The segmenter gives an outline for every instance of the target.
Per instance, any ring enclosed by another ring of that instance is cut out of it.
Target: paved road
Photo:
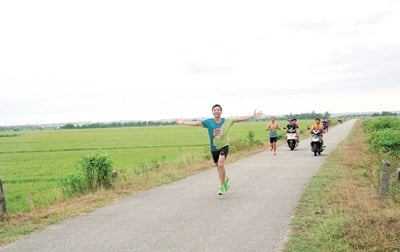
[[[17,242],[0,248],[0,251],[94,251],[98,252],[103,251],[280,251],[287,237],[289,220],[302,190],[310,178],[320,167],[331,150],[347,136],[355,121],[353,120],[331,129],[324,137],[327,148],[322,156],[314,157],[309,148],[309,139],[302,139],[298,149],[291,151],[285,146],[279,147],[277,156],[273,156],[270,152],[264,152],[227,165],[227,173],[231,180],[230,190],[223,196],[217,196],[217,174],[215,169],[210,170],[174,183],[156,188],[127,198],[112,205],[101,208],[89,214],[69,219],[42,231],[36,232]]]

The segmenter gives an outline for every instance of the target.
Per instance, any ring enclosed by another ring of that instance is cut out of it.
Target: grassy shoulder
[[[400,247],[400,204],[392,198],[384,198],[379,195],[378,186],[379,167],[382,165],[380,159],[368,149],[367,137],[359,120],[347,139],[328,157],[326,162],[312,179],[302,195],[291,221],[291,230],[288,241],[285,247],[285,251],[397,251]]]

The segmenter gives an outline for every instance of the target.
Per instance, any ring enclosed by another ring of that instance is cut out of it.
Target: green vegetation
[[[390,146],[394,146],[391,141],[375,142],[373,137],[375,130],[386,132],[390,128],[399,126],[397,118],[377,118],[357,123],[348,138],[334,151],[330,155],[325,163],[312,179],[304,191],[296,208],[294,217],[291,221],[291,231],[289,239],[285,247],[285,251],[398,251],[400,247],[400,186],[392,171],[391,192],[390,197],[382,197],[379,193],[379,181],[382,159],[390,158],[393,167],[398,167],[399,163],[398,157],[390,156]]]
[[[374,113],[373,112],[372,117],[382,117],[391,116],[395,116],[399,115],[399,114],[395,112],[383,111],[380,113]]]
[[[99,151],[108,154],[113,161],[113,167],[125,180],[129,180],[128,176],[137,176],[155,170],[159,170],[168,165],[178,167],[190,159],[194,162],[202,162],[210,159],[207,131],[201,127],[177,126],[168,126],[139,127],[129,128],[90,129],[62,130],[20,131],[18,137],[10,137],[0,138],[0,175],[4,182],[8,210],[10,213],[25,212],[59,202],[71,196],[72,191],[84,193],[84,188],[81,184],[81,180],[85,178],[83,175],[75,174],[77,162],[86,156],[93,155]],[[231,153],[247,149],[267,142],[269,133],[265,131],[267,121],[238,123],[233,126],[231,133]],[[313,121],[299,121],[302,133]],[[287,121],[280,121],[281,129],[286,125]],[[279,133],[280,138],[285,134],[282,129]],[[70,188],[64,186],[69,183]]]
[[[366,129],[370,134],[370,138],[369,141],[373,149],[382,153],[399,158],[400,158],[400,117],[384,117],[380,118],[376,118],[364,121],[364,125]]]
[[[131,173],[135,176],[157,169],[161,169],[162,165],[171,164],[177,166],[187,157],[194,160],[203,161],[209,157],[207,131],[200,127],[176,126],[155,126],[149,127],[73,130],[27,131],[19,132],[19,137],[8,137],[0,138],[0,175],[4,182],[8,210],[10,213],[17,212],[25,212],[52,204],[64,200],[67,191],[75,190],[85,192],[84,187],[80,186],[80,180],[85,177],[78,174],[70,175],[76,172],[77,162],[86,156],[93,155],[99,151],[107,153],[113,159],[113,167],[123,177]],[[231,135],[233,143],[245,143],[250,130],[253,133],[251,140],[257,144],[266,142],[267,134],[264,129],[266,122],[242,123],[234,125]],[[61,185],[65,183],[70,184],[71,188],[67,189]]]
[[[82,123],[73,123],[71,122],[63,124],[57,123],[51,124],[29,125],[0,126],[0,132],[23,131],[36,131],[62,129],[62,130],[69,129],[88,129],[111,128],[138,127],[159,126],[176,125],[176,122],[173,120],[164,120],[162,121],[152,120],[150,121],[134,121],[114,122],[110,122]],[[281,116],[275,116],[279,120],[287,120],[294,117],[300,120],[312,120],[316,118],[316,117],[332,119],[331,114],[327,111],[324,113],[319,113],[312,111],[311,113],[289,114]],[[367,117],[376,116],[380,116],[397,115],[397,113],[384,111],[381,113],[375,113],[371,115],[371,113],[358,113],[351,115],[342,116],[341,121],[345,118]],[[254,122],[265,121],[265,118],[261,117],[250,121]]]
[[[321,120],[324,118],[330,119],[331,118],[331,114],[327,111],[324,113],[318,113],[314,111],[313,111],[310,113],[290,114],[286,115],[282,117],[278,117],[278,118],[283,120],[286,119],[296,118],[298,120],[313,120],[316,118],[320,118]]]
[[[24,212],[61,201],[64,197],[60,181],[64,177],[76,171],[76,163],[84,157],[100,151],[108,153],[114,161],[113,165],[116,170],[122,171],[135,170],[137,166],[142,166],[152,160],[158,160],[161,156],[172,162],[181,156],[191,153],[197,153],[202,154],[204,147],[207,143],[206,132],[199,128],[183,128],[175,127],[159,127],[104,129],[76,130],[72,131],[65,130],[51,131],[30,131],[20,132],[20,137],[0,138],[0,175],[3,179],[5,188],[8,212]]]
[[[79,169],[74,173],[70,174],[61,180],[63,188],[64,195],[78,195],[83,194],[89,191],[91,192],[96,191],[102,188],[110,189],[112,185],[112,158],[107,154],[96,153],[98,154],[86,156],[81,159],[79,163]]]
[[[0,216],[0,244],[4,244],[15,240],[20,236],[74,215],[85,213],[99,207],[112,202],[121,197],[177,180],[214,167],[212,163],[209,151],[207,131],[200,127],[178,126],[169,126],[125,128],[25,131],[19,132],[19,137],[12,137],[0,138],[0,175],[3,179],[8,212],[5,216]],[[231,144],[232,148],[229,161],[233,161],[242,154],[234,152],[240,150],[248,154],[263,150],[267,137],[265,126],[266,122],[251,122],[235,124],[231,132]],[[86,173],[87,164],[96,157],[96,153],[106,153],[107,157],[112,158],[112,168],[117,171],[117,177],[112,180],[112,186],[110,190],[101,189],[94,192],[88,190]]]
[[[380,160],[387,161],[391,164],[391,174],[395,174],[396,167],[399,167],[400,161],[400,117],[381,117],[377,118],[369,119],[363,122],[365,129],[369,136],[368,141],[371,151],[376,152],[379,156]],[[390,180],[389,189],[389,195],[395,202],[400,203],[400,185],[397,180],[396,176],[392,175]],[[365,176],[369,177],[377,186],[380,182],[379,177],[383,165],[379,164],[372,169],[366,171]]]
[[[68,217],[87,212],[116,200],[121,197],[177,180],[214,167],[209,151],[207,131],[201,127],[172,126],[94,129],[19,131],[18,136],[0,138],[0,176],[3,180],[8,211],[7,215],[0,218],[0,245],[16,239],[20,235],[26,234]],[[231,128],[230,163],[241,157],[263,151],[268,141],[268,133],[265,129],[267,121],[238,123]],[[88,179],[85,175],[87,160],[94,160],[99,153],[105,154],[112,162],[112,166],[118,175],[112,182],[111,190],[102,189],[92,192],[88,188]],[[299,120],[300,131],[305,133],[314,120]],[[288,121],[279,121],[281,128],[285,127]],[[279,133],[280,139],[285,134],[283,129]]]
[[[0,134],[0,137],[16,137],[20,135],[14,134]]]
[[[85,129],[106,128],[111,128],[132,127],[138,127],[159,126],[173,125],[177,124],[173,121],[134,121],[132,122],[122,122],[100,123],[92,123],[80,125],[75,124],[71,123],[68,123],[60,127],[62,129]]]

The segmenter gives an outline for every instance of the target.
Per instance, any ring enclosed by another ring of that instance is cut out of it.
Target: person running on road
[[[229,187],[228,183],[229,179],[226,175],[225,166],[224,166],[229,150],[229,137],[228,133],[233,123],[246,121],[252,119],[256,118],[262,115],[261,111],[258,112],[254,111],[253,115],[247,116],[243,116],[231,118],[225,118],[221,117],[222,112],[222,108],[220,104],[216,104],[212,106],[212,110],[213,118],[209,118],[201,121],[186,121],[182,119],[176,119],[176,123],[179,124],[193,126],[202,126],[208,130],[209,140],[211,153],[215,164],[217,168],[220,184],[218,194],[221,195],[225,194]]]
[[[275,117],[271,117],[271,120],[268,125],[266,129],[267,130],[269,130],[269,137],[271,146],[270,150],[275,156],[276,154],[276,144],[278,137],[277,129],[278,130],[280,130],[280,128],[278,124],[275,119]]]

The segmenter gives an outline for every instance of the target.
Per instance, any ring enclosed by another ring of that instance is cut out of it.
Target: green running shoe
[[[218,194],[220,195],[224,195],[226,191],[225,188],[225,186],[223,185],[221,186],[220,186]]]
[[[229,187],[229,179],[226,175],[224,182],[224,185],[223,185],[225,189],[225,192],[228,191]]]

